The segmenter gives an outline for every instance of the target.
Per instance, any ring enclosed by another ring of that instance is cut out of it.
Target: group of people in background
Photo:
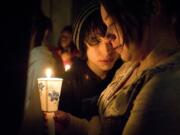
[[[179,126],[180,120],[180,61],[180,39],[180,13],[179,6],[180,4],[178,0],[138,0],[134,1],[130,0],[100,0],[89,4],[76,18],[72,26],[67,26],[61,30],[56,48],[50,46],[49,38],[52,31],[52,22],[46,17],[42,15],[40,20],[36,19],[34,24],[31,43],[33,46],[30,54],[28,74],[25,110],[25,114],[22,126],[21,134],[31,134],[36,135],[46,134],[44,117],[47,115],[41,112],[36,78],[43,76],[45,67],[50,67],[55,71],[54,76],[61,76],[63,79],[63,83],[60,97],[59,108],[54,117],[56,133],[67,135],[120,135],[176,135],[180,134],[180,130]],[[71,69],[65,72],[65,65],[71,65]]]

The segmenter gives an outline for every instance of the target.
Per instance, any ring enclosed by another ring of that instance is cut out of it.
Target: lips
[[[105,63],[109,63],[113,62],[113,59],[106,59],[105,60],[101,60],[99,61]]]

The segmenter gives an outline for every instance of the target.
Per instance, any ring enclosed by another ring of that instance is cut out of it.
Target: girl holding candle
[[[76,123],[76,128],[80,127],[81,129],[79,135],[86,135],[95,128],[98,127],[97,132],[93,132],[93,135],[99,134],[104,135],[150,135],[154,134],[161,135],[179,135],[180,133],[179,123],[180,119],[180,71],[180,47],[179,42],[180,23],[179,0],[138,0],[134,1],[130,0],[101,0],[101,15],[103,20],[107,27],[107,37],[112,46],[125,62],[118,71],[117,71],[113,80],[102,93],[98,101],[99,111],[99,115],[96,121],[92,123],[84,120],[74,121],[70,118],[70,124]],[[55,119],[59,124],[61,116],[57,112]]]

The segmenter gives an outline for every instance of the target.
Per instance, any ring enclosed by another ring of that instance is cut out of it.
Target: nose
[[[105,37],[110,41],[114,41],[116,38],[116,36],[113,32],[113,27],[112,29],[113,24],[111,27],[107,28],[106,34]]]
[[[107,31],[105,37],[107,46],[111,45],[112,49],[113,47],[113,43],[116,39],[116,36],[114,34]]]
[[[106,41],[106,44],[105,42],[103,49],[104,47],[103,51],[106,56],[112,55],[113,51],[113,47],[111,43]]]

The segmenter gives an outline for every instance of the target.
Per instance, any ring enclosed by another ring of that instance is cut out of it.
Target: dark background
[[[0,124],[1,134],[8,135],[14,135],[18,134],[19,127],[22,119],[25,94],[26,83],[27,69],[28,58],[29,52],[29,44],[31,28],[32,20],[32,16],[37,13],[40,9],[40,1],[36,0],[15,1],[11,0],[6,0],[5,2],[1,1],[0,8],[0,37],[0,46],[1,50],[0,55],[1,60],[0,77],[0,96],[1,94],[0,101]]]
[[[18,134],[23,114],[26,85],[27,70],[29,51],[29,45],[31,30],[32,23],[32,19],[34,15],[39,13],[42,9],[42,0],[22,0],[24,1],[16,0],[7,0],[1,1],[0,8],[0,46],[1,50],[0,55],[1,61],[0,72],[0,96],[1,94],[0,101],[0,126],[1,134],[8,135],[14,135]],[[70,23],[72,22],[74,17],[78,14],[81,9],[81,7],[88,3],[86,0],[72,0],[72,12],[71,16]]]

